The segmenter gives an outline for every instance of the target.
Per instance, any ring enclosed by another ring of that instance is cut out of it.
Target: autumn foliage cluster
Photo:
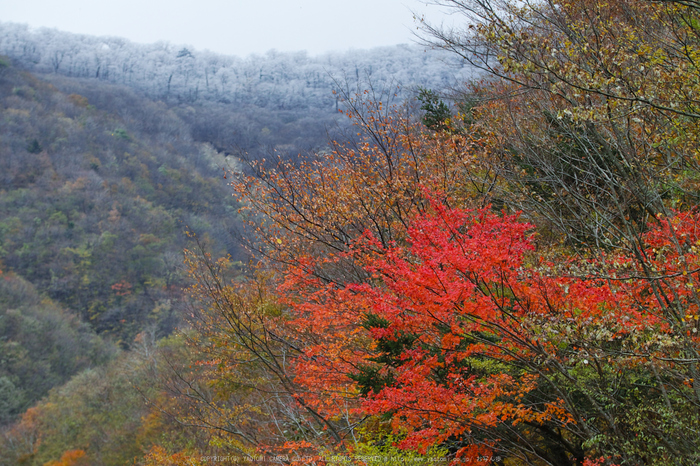
[[[456,108],[448,115],[432,93],[422,92],[423,118],[405,108],[387,108],[367,93],[347,100],[347,116],[356,121],[357,137],[326,152],[293,160],[264,160],[251,164],[249,175],[239,175],[232,185],[244,206],[262,265],[256,278],[244,284],[228,280],[225,261],[194,253],[188,256],[201,312],[192,315],[195,331],[190,346],[202,355],[198,363],[215,396],[191,396],[181,407],[189,421],[211,429],[214,441],[240,452],[288,455],[285,461],[322,463],[335,454],[397,451],[469,464],[535,465],[698,464],[699,458],[700,213],[697,208],[698,177],[700,6],[693,1],[589,0],[527,2],[479,0],[438,2],[466,17],[463,32],[424,26],[434,44],[459,54],[486,73],[455,97]]]

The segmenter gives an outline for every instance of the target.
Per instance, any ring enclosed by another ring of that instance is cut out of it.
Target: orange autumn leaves
[[[352,115],[360,135],[356,141],[343,144],[333,142],[329,151],[309,156],[300,156],[297,161],[277,160],[258,161],[250,164],[255,176],[241,177],[232,185],[243,202],[243,209],[261,220],[258,238],[266,247],[266,255],[283,262],[292,262],[309,254],[317,256],[321,249],[331,255],[346,251],[349,243],[369,229],[384,244],[400,239],[405,235],[406,223],[412,216],[425,210],[425,200],[421,190],[426,187],[449,198],[459,198],[462,203],[471,201],[478,205],[483,199],[495,175],[468,150],[477,140],[468,134],[437,134],[423,131],[421,125],[411,121],[395,109],[388,111],[379,103],[359,99],[347,102],[353,109],[347,113]],[[344,276],[352,272],[346,269]]]

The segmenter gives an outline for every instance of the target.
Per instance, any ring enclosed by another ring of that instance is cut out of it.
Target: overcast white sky
[[[412,42],[412,33],[417,29],[411,11],[425,15],[427,19],[439,23],[444,17],[438,7],[426,5],[425,0],[147,0],[0,0],[0,20],[28,24],[33,27],[50,27],[76,33],[125,37],[135,42],[148,43],[163,40],[232,55],[245,56],[253,53],[261,54],[271,49],[282,51],[306,50],[312,55],[328,51],[339,51]]]

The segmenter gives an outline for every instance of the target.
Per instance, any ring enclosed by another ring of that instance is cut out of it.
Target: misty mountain
[[[25,25],[0,22],[0,53],[9,56],[18,65],[30,71],[99,80],[132,87],[155,99],[191,103],[203,100],[236,105],[248,105],[279,110],[304,109],[337,110],[339,96],[331,91],[347,90],[351,92],[370,83],[376,89],[390,89],[404,99],[417,86],[439,89],[467,80],[473,71],[452,54],[417,46],[403,45],[310,56],[306,52],[280,53],[273,50],[262,56],[254,55],[244,58],[223,55],[165,42],[145,45],[137,44],[121,38],[80,35],[45,28],[34,30]]]

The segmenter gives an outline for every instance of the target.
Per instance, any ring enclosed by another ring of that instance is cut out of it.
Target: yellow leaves
[[[507,32],[509,21],[499,17],[495,11],[484,11],[485,28],[480,37],[495,49],[506,72],[515,77],[515,81],[540,89],[570,97],[576,94],[577,106],[589,107],[596,112],[579,115],[584,118],[602,119],[612,108],[611,118],[625,117],[629,111],[627,102],[637,102],[643,108],[676,112],[687,111],[698,114],[696,102],[686,97],[698,91],[693,64],[700,51],[697,41],[683,39],[695,36],[688,22],[676,20],[675,15],[681,11],[693,18],[694,9],[650,2],[621,2],[617,5],[600,2],[556,2],[557,6],[527,4],[514,15],[522,19],[534,15],[555,18],[546,30],[538,29],[530,32],[528,27],[521,27],[518,35]],[[684,49],[684,54],[677,54],[676,49]],[[655,23],[648,18],[659,18]]]
[[[63,453],[60,460],[56,461],[50,461],[43,466],[72,466],[85,465],[89,464],[86,458],[86,453],[82,450],[70,450]]]

